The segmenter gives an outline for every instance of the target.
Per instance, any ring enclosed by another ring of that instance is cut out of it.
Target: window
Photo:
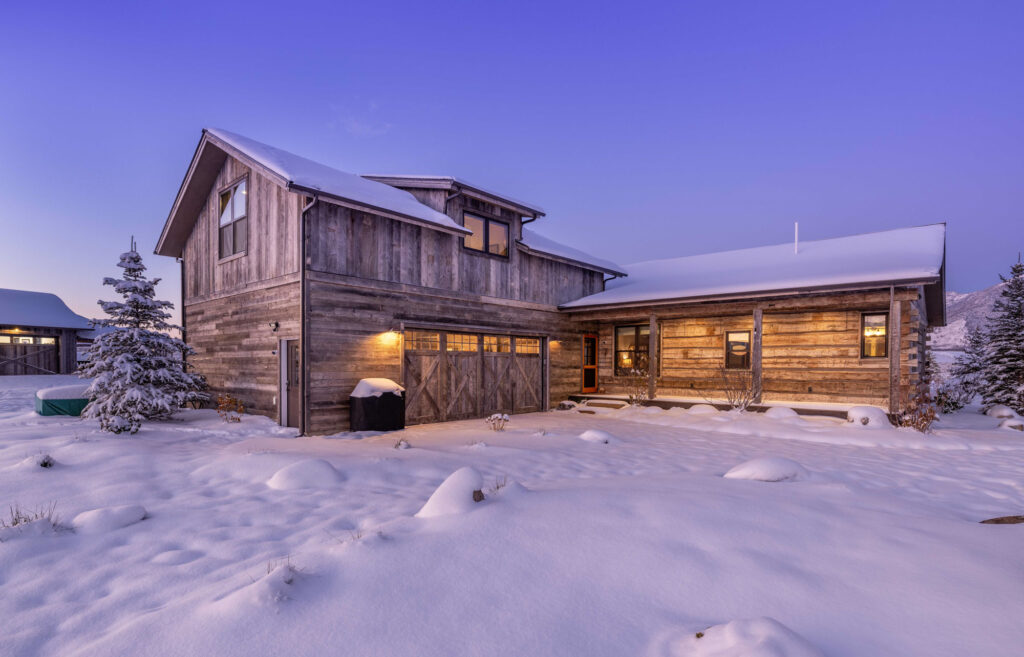
[[[485,336],[483,338],[484,351],[494,353],[511,353],[511,338],[508,336]]]
[[[405,332],[405,349],[412,351],[416,350],[429,351],[438,351],[440,342],[438,333],[434,332],[414,330],[410,330]]]
[[[470,250],[483,252],[502,257],[508,257],[509,239],[509,227],[506,223],[473,215],[466,213],[464,217],[464,227],[470,230],[474,233],[463,238],[463,246]]]
[[[725,369],[749,369],[751,364],[750,331],[726,331],[725,356]]]
[[[11,336],[5,335],[0,335],[0,344],[10,344],[11,342]]]
[[[17,344],[33,344],[35,338],[29,337],[19,337],[13,337],[13,342]]]
[[[540,340],[537,338],[516,338],[516,353],[520,355],[540,355]]]
[[[649,341],[650,329],[649,325],[637,325],[635,326],[624,326],[615,328],[615,374],[619,376],[629,375],[635,372],[645,372],[649,362]]]
[[[55,338],[49,337],[41,337],[37,339],[37,344],[52,345],[56,344]]]
[[[478,347],[478,340],[476,335],[449,333],[447,336],[447,351],[452,352],[452,351],[473,352],[477,351]]]
[[[247,243],[247,189],[246,180],[243,179],[220,193],[219,246],[219,257],[223,259],[246,251]]]
[[[888,313],[861,314],[861,347],[860,354],[862,358],[887,358],[887,335]]]

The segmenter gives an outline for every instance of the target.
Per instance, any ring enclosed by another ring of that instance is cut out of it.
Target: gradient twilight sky
[[[0,13],[0,286],[56,292],[81,314],[97,316],[96,298],[112,298],[102,284],[134,233],[152,273],[165,277],[160,296],[178,302],[178,268],[172,259],[150,255],[204,126],[219,126],[351,172],[452,174],[546,209],[537,231],[619,263],[790,241],[796,220],[803,240],[942,221],[948,222],[948,287],[963,292],[990,286],[1024,246],[1024,2],[823,3],[755,2],[589,3],[523,2],[297,2],[193,3],[8,2]]]

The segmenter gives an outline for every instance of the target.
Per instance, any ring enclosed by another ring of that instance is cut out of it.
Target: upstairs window
[[[509,227],[507,223],[466,213],[464,217],[464,227],[472,231],[472,235],[463,237],[463,245],[467,249],[502,257],[508,257],[509,241]]]
[[[636,373],[646,373],[649,361],[649,344],[650,328],[649,324],[630,326],[615,327],[615,375],[624,376]]]
[[[887,358],[888,313],[874,313],[870,314],[864,313],[861,317],[861,345],[860,354],[861,358]]]
[[[750,331],[726,331],[725,369],[750,369],[751,364]]]
[[[219,244],[219,255],[221,259],[246,252],[247,242],[247,181],[243,179],[220,193]]]

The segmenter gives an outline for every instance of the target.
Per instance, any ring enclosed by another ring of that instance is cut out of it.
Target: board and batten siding
[[[184,248],[184,304],[204,300],[299,273],[298,222],[303,196],[288,191],[255,169],[251,169],[229,155],[218,175]],[[219,194],[224,188],[247,175],[247,251],[243,254],[220,260],[218,245],[219,211]]]

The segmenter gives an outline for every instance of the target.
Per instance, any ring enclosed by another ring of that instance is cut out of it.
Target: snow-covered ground
[[[94,421],[40,417],[31,412],[34,389],[70,382],[60,377],[1,377],[0,382],[0,510],[16,503],[30,512],[53,504],[64,528],[52,532],[44,521],[0,532],[0,655],[370,655],[803,656],[1008,656],[1022,654],[1024,627],[1024,525],[980,525],[982,518],[1024,513],[1024,433],[994,429],[1000,420],[969,412],[944,419],[933,436],[773,412],[771,417],[738,417],[723,413],[625,409],[589,415],[568,411],[514,416],[505,432],[493,432],[480,420],[417,427],[395,434],[299,438],[259,416],[228,425],[212,411],[183,411],[175,422],[147,424],[134,438],[101,434]],[[468,504],[463,498],[479,480],[486,500]],[[448,477],[468,465],[437,493],[428,512],[415,516]],[[48,453],[54,467],[37,465]],[[401,437],[412,447],[393,448]]]

